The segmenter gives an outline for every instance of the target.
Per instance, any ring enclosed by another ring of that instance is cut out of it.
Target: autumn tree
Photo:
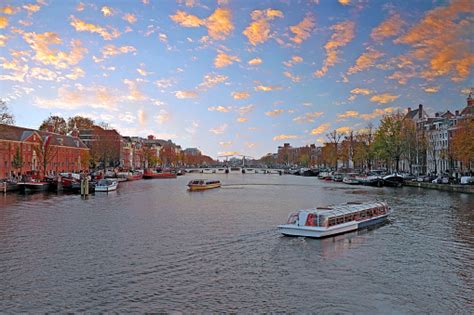
[[[75,125],[78,129],[89,129],[93,127],[94,123],[94,121],[90,118],[77,115],[77,116],[72,117],[68,118],[67,125],[68,132],[70,132],[74,129]]]
[[[396,171],[399,172],[399,163],[407,147],[403,130],[404,126],[404,115],[400,113],[395,113],[393,114],[387,115],[382,118],[379,128],[376,133],[374,143],[376,152],[379,157],[387,160],[387,162],[394,162]]]
[[[358,131],[355,136],[355,142],[353,150],[354,150],[353,158],[355,163],[363,165],[367,170],[371,170],[375,156],[373,143],[374,141],[374,128],[372,123],[369,123],[366,128]]]
[[[21,154],[20,149],[19,147],[16,147],[16,151],[12,161],[12,166],[14,169],[18,169],[22,168],[23,164],[24,164],[23,159]]]
[[[457,160],[461,162],[464,168],[469,169],[474,161],[474,117],[470,117],[460,121],[457,125],[457,127],[454,131],[452,139],[452,144],[451,149],[453,157]]]
[[[34,146],[34,150],[39,161],[43,177],[46,177],[47,173],[47,167],[50,162],[55,158],[58,152],[57,147],[54,147],[51,143],[51,136],[47,136],[44,138],[40,137],[38,145]]]
[[[340,132],[336,130],[333,130],[333,131],[327,134],[326,137],[329,143],[333,146],[334,150],[333,150],[335,165],[336,172],[338,167],[337,163],[339,155],[339,144],[345,135],[345,133],[344,132]]]
[[[11,125],[13,125],[15,121],[14,120],[14,116],[10,113],[7,105],[5,101],[1,99],[0,100],[0,124]]]
[[[40,126],[39,125],[39,130],[44,131],[50,131],[59,134],[63,135],[67,134],[68,130],[68,126],[64,118],[63,118],[59,116],[55,116],[53,115],[44,120]]]

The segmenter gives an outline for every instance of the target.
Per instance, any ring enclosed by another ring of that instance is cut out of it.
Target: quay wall
[[[431,189],[443,190],[445,191],[458,192],[474,194],[474,185],[460,185],[438,184],[433,183],[417,182],[405,182],[404,185],[407,186],[424,188]]]

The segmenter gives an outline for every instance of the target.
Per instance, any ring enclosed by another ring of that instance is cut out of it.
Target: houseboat
[[[118,180],[112,179],[100,179],[95,186],[95,192],[106,192],[115,191],[118,187]]]
[[[384,184],[385,186],[394,187],[402,187],[404,180],[403,176],[395,173],[393,174],[388,175],[384,177],[383,178]]]
[[[187,187],[188,186],[190,191],[196,191],[217,188],[221,187],[221,182],[218,180],[211,180],[199,179],[195,179],[197,180],[192,180],[188,183]]]
[[[349,203],[341,205],[324,207],[319,207],[311,209],[300,210],[290,214],[287,224],[279,225],[278,227],[281,233],[288,236],[298,236],[320,238],[353,231],[376,224],[384,222],[390,213],[390,208],[386,202],[366,202],[364,203]]]
[[[147,179],[164,178],[175,178],[178,176],[174,173],[168,172],[158,172],[154,170],[146,170],[144,174],[143,175],[143,179]]]
[[[22,191],[27,192],[47,191],[51,187],[51,183],[50,182],[42,181],[30,181],[26,182],[19,182],[18,185]]]

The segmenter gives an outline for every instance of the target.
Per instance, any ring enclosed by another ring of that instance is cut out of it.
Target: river
[[[186,184],[193,176],[120,183],[119,191],[92,195],[86,200],[77,195],[60,194],[0,195],[0,311],[13,313],[30,312],[249,312],[384,313],[474,313],[474,195],[410,188],[376,188],[324,182],[312,177],[306,177],[253,174],[238,175],[212,174],[205,177],[221,179],[223,188],[201,192],[187,192]],[[387,201],[394,211],[388,223],[379,227],[323,239],[292,238],[279,235],[276,225],[286,222],[289,211],[321,205],[378,199]]]

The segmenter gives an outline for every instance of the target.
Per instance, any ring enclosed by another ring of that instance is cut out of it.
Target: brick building
[[[88,165],[89,149],[78,137],[77,130],[70,135],[62,135],[50,132],[42,131],[14,126],[0,124],[0,178],[8,178],[13,176],[26,174],[35,175],[41,177],[45,174],[51,175],[63,172],[78,172],[82,170],[88,170]],[[44,160],[46,160],[46,170],[43,170]]]

